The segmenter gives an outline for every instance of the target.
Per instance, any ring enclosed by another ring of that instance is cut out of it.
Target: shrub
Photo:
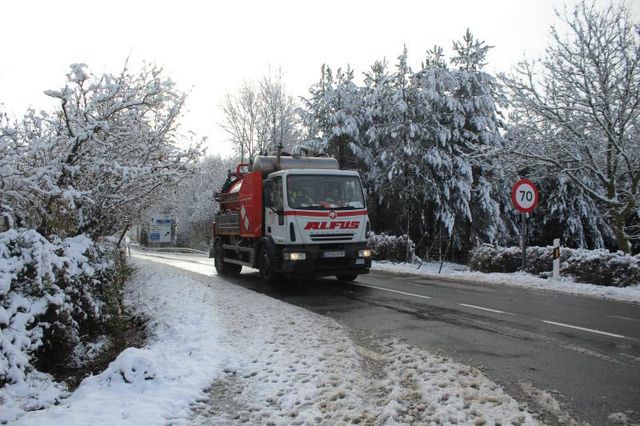
[[[407,244],[409,244],[409,258],[413,260],[415,252],[415,244],[407,235],[397,236],[386,235],[385,233],[377,234],[371,232],[368,241],[368,245],[372,252],[372,258],[375,260],[387,260],[403,262],[407,261]]]
[[[91,339],[105,332],[109,318],[120,312],[122,289],[122,259],[114,246],[106,243],[96,244],[83,235],[62,240],[54,236],[49,241],[34,230],[10,230],[0,234],[0,387],[7,383],[18,383],[24,381],[26,374],[35,367],[45,372],[58,364],[67,362],[76,346],[83,339]]]
[[[617,286],[621,287],[640,284],[640,257],[625,255],[621,252],[613,253],[603,249],[599,250],[581,250],[574,250],[567,262],[562,264],[562,268],[566,273],[575,277],[577,281],[612,286]]]
[[[571,276],[577,281],[609,286],[627,286],[640,283],[640,257],[625,255],[621,253],[611,253],[606,250],[594,250],[561,248],[561,274]],[[521,269],[521,249],[517,247],[494,247],[487,244],[474,249],[470,262],[471,269],[483,272],[514,272]],[[547,275],[552,270],[553,246],[539,247],[527,247],[527,261],[526,272],[541,275]]]

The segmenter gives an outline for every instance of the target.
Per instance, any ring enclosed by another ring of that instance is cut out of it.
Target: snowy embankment
[[[424,262],[418,270],[418,264],[383,262],[377,261],[372,264],[372,269],[386,272],[415,274],[431,278],[450,279],[480,284],[497,284],[554,291],[604,299],[640,303],[640,284],[627,287],[613,287],[582,283],[578,283],[567,277],[562,277],[558,280],[540,278],[532,274],[520,272],[510,273],[487,273],[472,271],[467,266],[451,263],[444,263],[441,273],[439,274],[440,262]]]
[[[221,424],[247,422],[254,424],[373,422],[379,424],[436,422],[440,424],[463,423],[535,424],[535,420],[498,386],[474,369],[394,341],[354,335],[333,320],[228,283],[218,278],[181,271],[159,263],[138,259],[135,263],[137,271],[127,290],[127,302],[135,312],[149,316],[149,341],[143,349],[126,349],[102,374],[85,379],[77,390],[59,405],[42,411],[28,413],[19,420],[22,424],[121,424],[200,423]]]

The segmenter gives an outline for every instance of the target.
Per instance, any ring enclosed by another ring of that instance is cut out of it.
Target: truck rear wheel
[[[353,274],[349,275],[339,275],[335,277],[340,281],[351,282],[355,280],[358,276],[357,274]]]
[[[229,263],[224,261],[224,254],[223,243],[221,239],[218,239],[214,245],[214,264],[218,275],[225,276],[236,276],[240,274],[243,265],[240,265]]]
[[[259,268],[260,274],[263,280],[268,284],[274,284],[279,278],[273,266],[273,263],[270,256],[266,245],[262,245],[260,251],[259,264]]]

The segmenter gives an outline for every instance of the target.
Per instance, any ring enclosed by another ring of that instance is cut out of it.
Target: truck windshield
[[[363,193],[360,181],[357,176],[319,175],[289,175],[287,178],[287,188],[288,204],[290,208],[299,209],[316,209],[320,210],[325,209],[337,210],[344,209],[360,209],[365,207]]]

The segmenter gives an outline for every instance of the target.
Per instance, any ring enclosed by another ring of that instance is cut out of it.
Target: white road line
[[[394,293],[421,298],[427,299],[431,299],[431,297],[405,292],[390,289],[379,287],[367,285],[356,283],[350,283],[353,285],[370,288]]]
[[[608,316],[609,318],[620,319],[629,321],[640,322],[640,319],[631,318],[622,316],[612,315],[614,316]]]
[[[467,307],[495,313],[505,314],[512,315],[516,315],[511,313],[499,310],[492,309],[478,306],[474,305],[459,303],[460,306],[464,306]]]
[[[620,335],[612,333],[605,332],[597,330],[580,327],[561,323],[550,321],[542,320],[542,322],[555,325],[579,330],[608,336],[613,337],[626,339],[627,337]]]
[[[631,359],[637,362],[640,362],[640,357],[636,357],[625,353],[619,353],[619,355],[623,356],[629,359]]]

